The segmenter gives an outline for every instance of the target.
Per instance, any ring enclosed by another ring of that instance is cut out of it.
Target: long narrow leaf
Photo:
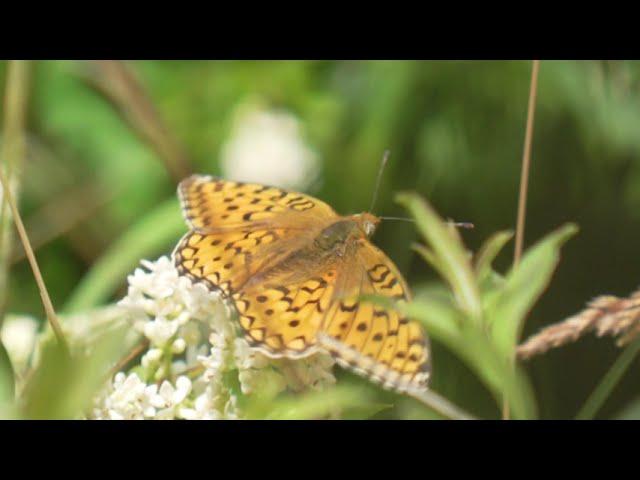
[[[478,252],[475,259],[475,272],[479,283],[481,283],[490,273],[492,263],[505,245],[513,236],[513,232],[509,231],[502,231],[494,234],[485,242]]]
[[[85,310],[95,307],[108,300],[109,298],[123,282],[126,277],[138,264],[141,259],[161,253],[170,248],[173,243],[177,243],[180,236],[187,231],[181,216],[177,200],[173,199],[162,204],[122,235],[94,265],[78,286],[65,306],[64,313],[70,313]]]
[[[526,315],[548,285],[560,258],[560,247],[572,236],[577,232],[577,227],[572,224],[568,224],[550,234],[527,251],[519,265],[506,276],[501,292],[497,297],[494,304],[488,308],[487,317],[492,326],[492,330],[498,347],[503,355],[508,356],[512,355]]]
[[[7,405],[13,402],[15,379],[11,362],[8,353],[0,340],[0,406]]]
[[[466,252],[460,240],[437,214],[433,208],[424,200],[414,193],[402,193],[397,196],[397,201],[408,209],[412,214],[421,233],[438,259],[446,280],[451,286],[461,307],[474,321],[478,322],[481,315],[481,304],[478,290],[474,281],[472,269]]]

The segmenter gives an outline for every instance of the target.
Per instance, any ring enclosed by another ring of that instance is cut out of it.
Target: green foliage
[[[15,385],[13,368],[8,353],[0,340],[0,418],[4,407],[13,402]]]
[[[491,263],[511,236],[509,232],[501,232],[491,237],[481,249],[474,267],[459,236],[452,226],[442,221],[427,202],[412,194],[399,194],[398,199],[412,214],[428,246],[417,245],[416,249],[438,272],[451,288],[450,299],[432,298],[423,294],[405,308],[407,314],[423,322],[432,336],[458,354],[478,375],[493,393],[499,403],[504,396],[512,407],[516,418],[535,418],[537,414],[533,392],[521,368],[513,363],[520,330],[527,314],[546,286],[558,262],[560,246],[578,230],[574,225],[568,225],[549,235],[525,253],[521,263],[515,267],[503,278],[491,271]]]
[[[123,354],[123,343],[124,333],[121,328],[107,331],[88,345],[83,345],[72,353],[58,343],[52,335],[43,337],[39,353],[40,358],[25,387],[19,403],[21,417],[29,419],[72,419],[77,418],[90,407],[93,398],[109,376],[109,370]]]
[[[258,396],[247,397],[245,405],[248,418],[255,419],[286,420],[338,418],[343,419],[367,419],[391,407],[391,405],[376,402],[372,396],[370,390],[350,384],[346,384],[333,387],[323,391],[315,391],[299,394],[292,394],[276,397],[264,391]]]
[[[626,371],[630,366],[632,362],[640,351],[640,340],[636,340],[628,346],[624,350],[619,357],[588,398],[578,413],[575,419],[584,420],[592,419],[605,402]]]
[[[106,301],[122,283],[123,278],[139,265],[140,259],[162,253],[168,243],[186,231],[184,221],[180,216],[178,203],[176,199],[172,199],[159,206],[135,224],[114,243],[93,266],[76,288],[64,309],[69,313],[91,309]]]

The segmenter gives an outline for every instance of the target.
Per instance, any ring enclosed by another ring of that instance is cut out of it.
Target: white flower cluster
[[[236,336],[236,330],[229,308],[219,295],[179,275],[168,257],[162,257],[155,262],[141,261],[145,269],[139,268],[128,277],[129,287],[127,296],[119,303],[135,330],[148,340],[149,346],[138,363],[127,372],[119,372],[96,399],[92,419],[197,419],[242,418],[242,411],[237,407],[239,395],[250,395],[266,388],[275,393],[289,389],[297,391],[307,388],[320,389],[335,382],[332,372],[333,361],[329,355],[320,353],[301,360],[271,359],[249,347],[245,340]],[[234,390],[230,377],[236,377],[241,391]]]
[[[236,181],[254,182],[291,189],[303,189],[315,180],[319,167],[318,157],[305,143],[302,136],[300,121],[293,115],[284,111],[266,109],[248,102],[240,105],[236,114],[231,136],[221,149],[221,163],[225,177]]]

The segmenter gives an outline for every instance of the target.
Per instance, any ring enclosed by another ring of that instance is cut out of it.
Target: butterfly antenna
[[[371,205],[369,211],[373,213],[373,209],[375,205],[377,198],[382,177],[382,174],[387,163],[390,153],[389,149],[384,151],[383,157],[381,161],[378,173],[374,191],[372,200]]]
[[[473,223],[469,222],[456,222],[450,219],[448,219],[446,223],[453,226],[457,228],[466,229],[474,229],[475,227]]]
[[[381,217],[378,217],[382,220],[390,220],[405,221],[414,223],[415,221],[414,219],[402,217],[394,217],[385,216]]]
[[[470,222],[456,222],[452,220],[447,220],[447,224],[451,225],[457,228],[468,229],[474,229],[474,224]],[[383,216],[379,218],[382,220],[390,220],[403,221],[415,223],[415,220],[411,218],[399,217],[393,217]]]

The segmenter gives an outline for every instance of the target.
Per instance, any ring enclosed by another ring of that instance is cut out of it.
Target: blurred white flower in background
[[[125,371],[118,372],[94,401],[94,408],[90,419],[229,419],[242,418],[243,413],[238,407],[238,395],[248,395],[268,389],[272,394],[288,390],[321,389],[336,382],[332,372],[334,361],[328,354],[320,353],[301,360],[271,359],[251,348],[245,340],[236,336],[236,329],[231,311],[219,295],[179,275],[168,257],[162,257],[155,262],[142,261],[143,268],[138,268],[129,278],[128,294],[118,304],[130,324],[149,344],[137,363]],[[229,380],[229,375],[236,376],[241,392],[235,391]]]
[[[302,190],[314,181],[318,173],[318,155],[304,142],[300,121],[293,115],[285,111],[265,109],[254,103],[245,103],[240,106],[236,113],[231,134],[221,151],[221,165],[225,178],[238,181],[253,182],[284,188]]]
[[[8,315],[2,324],[2,328],[0,332],[0,338],[7,351],[14,369],[19,372],[28,364],[29,358],[35,346],[38,327],[38,323],[33,317]]]

